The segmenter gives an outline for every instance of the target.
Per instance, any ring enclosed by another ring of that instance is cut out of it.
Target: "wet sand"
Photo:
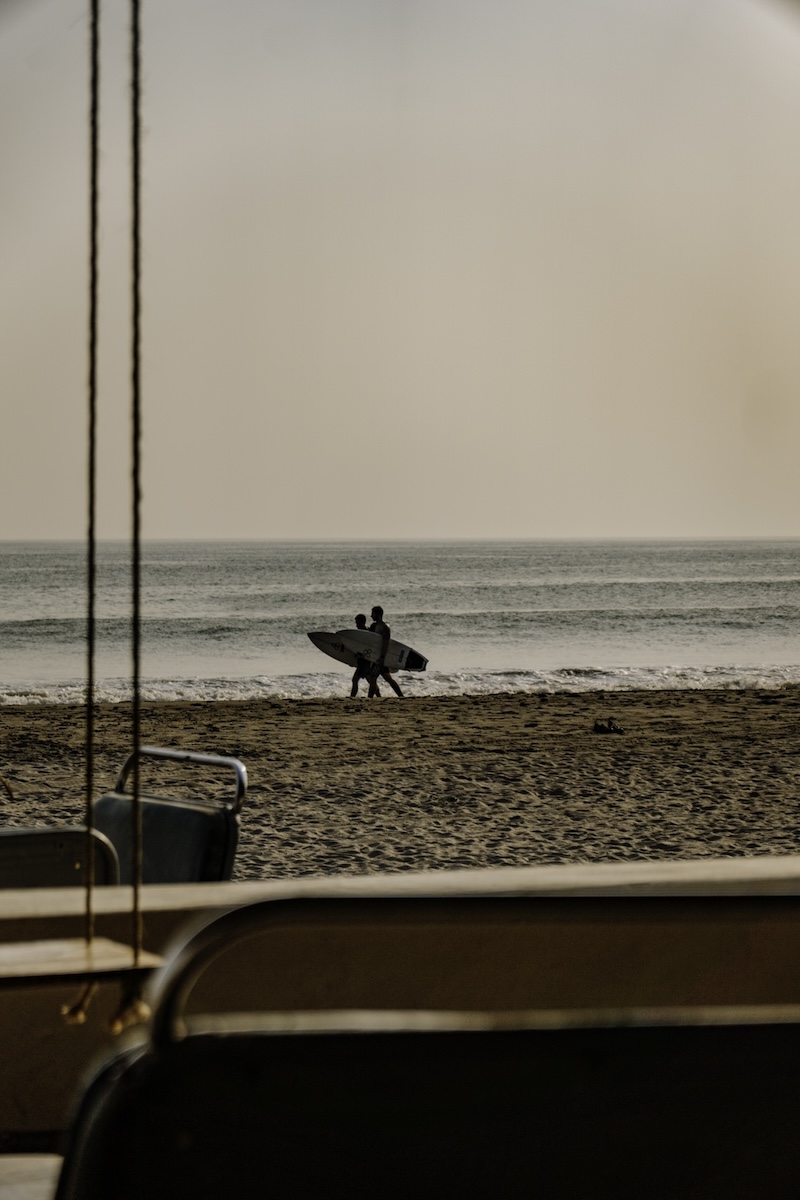
[[[800,688],[775,691],[711,691],[509,695],[421,699],[164,703],[143,705],[143,743],[236,756],[246,763],[249,779],[235,879],[431,869],[796,853],[800,850]],[[0,824],[73,823],[82,820],[85,770],[85,717],[81,707],[8,707],[0,708],[0,769],[15,797],[0,788]],[[95,795],[110,789],[131,742],[130,706],[108,705],[97,709]],[[182,777],[203,794],[226,793],[233,777],[189,771]],[[611,717],[623,732],[594,732]],[[165,787],[169,772],[158,768]]]

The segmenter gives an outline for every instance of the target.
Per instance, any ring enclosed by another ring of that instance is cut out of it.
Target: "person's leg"
[[[358,691],[358,687],[361,676],[360,670],[357,667],[352,678],[350,698],[356,698]]]
[[[393,677],[388,671],[385,670],[381,672],[381,676],[387,681],[398,697],[403,698],[403,694],[399,686],[396,682]]]

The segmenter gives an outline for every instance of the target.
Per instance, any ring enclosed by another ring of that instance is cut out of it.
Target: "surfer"
[[[376,664],[378,676],[388,682],[390,686],[398,697],[403,697],[402,691],[385,665],[385,658],[391,635],[390,627],[383,621],[383,610],[381,606],[374,606],[371,611],[372,623],[369,629],[378,634],[382,639],[381,653]]]
[[[368,698],[380,698],[381,694],[377,685],[378,673],[377,666],[361,656],[357,656],[356,668],[352,678],[350,698],[356,698],[361,678],[367,679],[369,685]],[[360,613],[355,616],[355,624],[357,629],[366,631],[366,615]]]

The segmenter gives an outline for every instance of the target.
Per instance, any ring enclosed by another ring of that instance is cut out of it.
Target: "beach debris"
[[[596,719],[593,728],[593,732],[600,734],[609,734],[611,733],[620,734],[624,733],[624,729],[612,718],[609,716],[605,722]]]

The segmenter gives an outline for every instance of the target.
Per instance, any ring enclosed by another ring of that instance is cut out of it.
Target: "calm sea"
[[[402,677],[407,692],[420,695],[515,691],[744,686],[800,682],[800,541],[730,542],[156,543],[145,545],[142,577],[144,693],[153,699],[345,696],[350,673],[314,648],[305,633],[351,627],[355,613],[382,604],[394,635],[429,658],[427,674]],[[0,703],[80,702],[85,670],[85,551],[81,545],[60,543],[0,543]],[[99,699],[124,699],[130,691],[130,555],[126,545],[106,542],[99,549],[97,672]]]

